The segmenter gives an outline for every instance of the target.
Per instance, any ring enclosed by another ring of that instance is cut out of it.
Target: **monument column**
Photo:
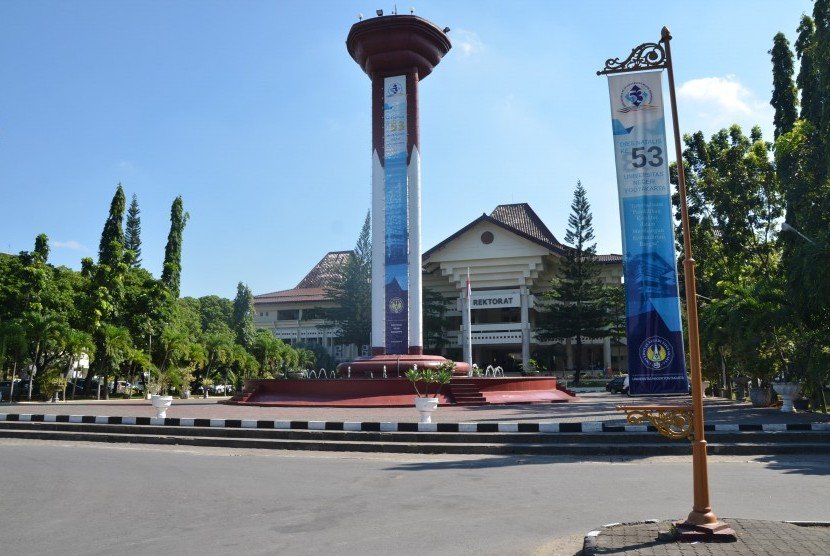
[[[452,46],[445,32],[432,23],[418,16],[393,14],[360,21],[352,26],[346,41],[348,51],[372,81],[372,235],[373,243],[372,266],[372,355],[423,355],[422,325],[420,155],[418,105],[418,82],[428,76]]]

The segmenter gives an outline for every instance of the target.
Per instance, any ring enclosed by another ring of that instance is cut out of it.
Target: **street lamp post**
[[[693,508],[686,520],[675,523],[680,540],[695,540],[728,542],[736,540],[735,532],[725,523],[719,520],[712,509],[709,498],[707,447],[704,432],[703,399],[695,275],[695,263],[692,252],[685,180],[670,43],[672,37],[668,28],[663,26],[660,42],[656,43],[644,43],[634,48],[630,56],[621,62],[618,58],[608,60],[604,69],[597,72],[598,75],[628,72],[666,69],[667,73],[676,155],[684,251],[683,261],[692,387],[692,406],[640,406],[620,407],[628,413],[629,420],[650,420],[664,435],[674,438],[691,437],[693,462]]]

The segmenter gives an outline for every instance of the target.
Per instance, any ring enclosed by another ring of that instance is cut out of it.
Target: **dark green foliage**
[[[34,255],[39,258],[40,261],[44,262],[48,262],[49,251],[48,238],[46,234],[39,234],[36,238],[35,242]]]
[[[574,355],[575,383],[579,384],[582,367],[582,340],[586,338],[602,338],[610,335],[609,328],[612,322],[609,300],[610,292],[600,276],[601,268],[597,261],[591,212],[584,187],[578,182],[574,195],[565,238],[566,243],[571,244],[566,249],[556,276],[543,296],[547,303],[539,312],[537,323],[537,337],[543,341],[575,338],[576,344]]]
[[[119,183],[111,203],[109,214],[104,226],[99,246],[98,263],[113,266],[121,261],[124,244],[123,220],[125,207],[125,197],[123,189],[120,183]]]
[[[773,90],[770,104],[775,108],[774,123],[774,136],[777,140],[778,136],[791,130],[797,118],[797,95],[795,85],[793,81],[794,70],[793,55],[788,42],[784,34],[779,32],[775,35],[773,47],[770,51],[773,69]]]
[[[180,195],[174,201],[171,208],[171,225],[165,250],[163,270],[161,279],[176,299],[180,294],[181,268],[181,262],[183,231],[189,217],[188,213],[184,212],[182,199]]]
[[[251,347],[255,330],[253,319],[254,315],[254,306],[252,293],[248,286],[239,281],[237,288],[237,293],[233,303],[233,312],[231,322],[231,327],[234,331],[236,335],[236,342],[248,349]]]
[[[448,343],[446,336],[449,319],[446,314],[449,309],[449,301],[441,293],[424,287],[423,292],[423,310],[424,348],[433,353],[439,354],[443,348],[447,347]]]
[[[198,298],[200,319],[202,332],[207,333],[219,330],[225,331],[232,329],[233,308],[233,304],[231,300],[214,295],[210,295]]]
[[[327,294],[336,306],[327,312],[327,322],[339,330],[339,339],[342,343],[360,346],[369,344],[371,331],[371,255],[370,216],[368,211],[352,256],[348,260],[326,289]]]
[[[140,211],[136,195],[134,193],[127,214],[125,229],[125,249],[133,252],[132,267],[139,267],[141,264],[141,228]]]

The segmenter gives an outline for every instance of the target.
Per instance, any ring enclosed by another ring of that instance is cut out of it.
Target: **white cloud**
[[[734,74],[721,77],[706,77],[687,81],[680,86],[677,92],[678,100],[681,105],[681,119],[685,124],[692,123],[692,126],[710,132],[738,123],[747,131],[754,125],[760,125],[764,128],[768,128],[772,120],[772,109],[768,102],[760,99],[740,82]],[[693,116],[690,123],[686,114]]]
[[[479,37],[475,32],[462,29],[454,29],[451,34],[453,46],[460,51],[462,57],[467,58],[481,53],[485,50],[485,46]]]
[[[60,241],[53,241],[51,246],[57,249],[67,249],[75,251],[90,251],[90,249],[82,244],[74,240],[69,240],[64,242]]]

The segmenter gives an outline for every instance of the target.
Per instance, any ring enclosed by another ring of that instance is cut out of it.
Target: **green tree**
[[[796,83],[801,95],[801,107],[800,118],[815,121],[820,113],[820,108],[817,100],[818,88],[814,50],[815,26],[812,18],[804,14],[797,29],[798,36],[794,46],[800,65]]]
[[[184,228],[189,218],[189,214],[184,211],[182,198],[178,195],[171,206],[171,224],[166,246],[162,276],[162,281],[168,288],[175,298],[179,298],[180,292],[181,270],[182,241]]]
[[[123,189],[119,182],[115,193],[111,202],[109,214],[104,226],[99,246],[98,262],[112,267],[121,262],[124,246],[123,220],[125,207],[125,197]]]
[[[125,229],[124,243],[125,249],[133,252],[132,267],[140,267],[141,263],[141,226],[140,211],[136,195],[134,193],[127,213]]]
[[[329,299],[335,303],[335,308],[326,311],[326,322],[338,331],[338,338],[342,343],[360,346],[369,344],[371,331],[371,256],[370,215],[368,211],[353,253],[325,289]]]
[[[794,67],[793,55],[788,41],[783,33],[779,32],[774,36],[773,47],[769,52],[772,58],[773,74],[773,87],[771,103],[775,111],[774,118],[774,138],[791,130],[797,118],[797,94],[795,85],[793,81]]]
[[[237,293],[233,303],[233,312],[231,326],[236,335],[236,342],[248,350],[251,346],[255,330],[253,318],[254,316],[254,306],[252,293],[248,286],[239,281],[237,288]]]
[[[198,298],[201,324],[201,328],[203,332],[208,332],[218,330],[224,331],[230,328],[232,323],[234,309],[233,302],[229,299],[214,295],[209,295]]]
[[[537,337],[543,341],[575,338],[576,347],[574,354],[575,384],[579,385],[582,369],[582,339],[608,337],[611,323],[607,304],[609,293],[600,276],[601,268],[597,262],[591,211],[586,191],[578,180],[574,195],[565,240],[570,246],[566,250],[556,276],[550,283],[550,289],[541,296],[548,302],[540,311],[537,323]]]
[[[447,299],[439,292],[428,288],[423,288],[423,311],[424,345],[425,349],[435,351],[438,355],[448,344],[446,334],[449,324],[449,319],[447,315],[449,308]]]

